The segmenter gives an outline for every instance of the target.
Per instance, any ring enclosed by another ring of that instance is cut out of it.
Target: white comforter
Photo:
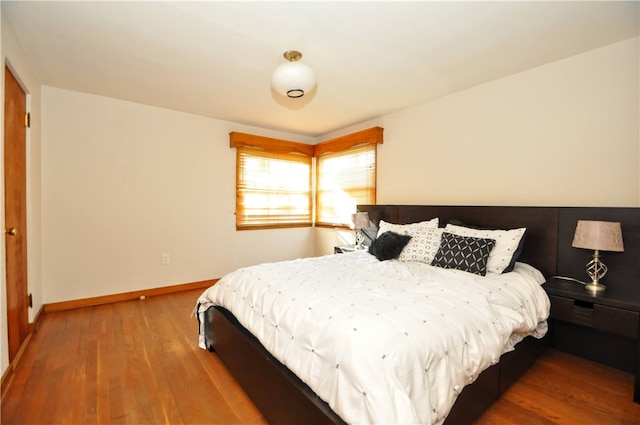
[[[212,304],[225,307],[233,313],[240,323],[252,332],[271,353],[305,382],[348,423],[411,423],[438,424],[443,422],[463,387],[474,381],[480,372],[498,361],[500,356],[526,335],[541,337],[545,334],[550,303],[541,286],[543,279],[539,271],[519,262],[512,273],[483,277],[456,270],[447,270],[420,263],[402,262],[395,260],[381,262],[365,251],[247,267],[229,274],[203,293],[199,300],[199,315]],[[201,330],[200,344],[204,349],[204,338]]]

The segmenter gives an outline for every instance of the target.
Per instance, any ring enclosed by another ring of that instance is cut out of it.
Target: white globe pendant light
[[[301,53],[292,49],[291,51],[286,51],[283,55],[287,62],[278,66],[273,73],[271,83],[274,90],[283,95],[292,98],[299,98],[310,92],[316,86],[316,75],[312,68],[305,64],[298,61],[303,57]]]

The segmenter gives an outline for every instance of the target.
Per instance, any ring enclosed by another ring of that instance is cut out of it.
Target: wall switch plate
[[[168,254],[162,254],[161,257],[161,265],[169,265],[170,263],[170,254],[166,253]]]

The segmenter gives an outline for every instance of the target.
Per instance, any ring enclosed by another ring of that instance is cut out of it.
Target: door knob
[[[14,236],[17,234],[17,230],[14,226],[14,228],[7,229],[5,230],[5,234],[9,235]]]

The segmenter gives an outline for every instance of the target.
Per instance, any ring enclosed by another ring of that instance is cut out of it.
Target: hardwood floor
[[[539,425],[559,424],[568,425],[606,425],[623,424],[636,425],[640,424],[640,404],[632,403],[634,375],[622,371],[576,357],[560,351],[548,349],[538,361],[513,385],[503,395],[476,423],[476,425],[499,425],[516,424]]]
[[[178,293],[48,314],[24,353],[6,393],[2,395],[1,424],[157,424],[266,424],[265,420],[227,371],[215,355],[197,347],[197,320],[190,314],[201,289]],[[631,374],[586,361],[555,350],[548,350],[534,366],[477,421],[477,425],[530,424],[640,424],[640,405],[631,402],[633,379]]]
[[[114,424],[118,423],[141,424],[167,423],[172,424],[265,424],[264,418],[238,386],[215,355],[197,347],[197,320],[190,315],[201,289],[173,294],[47,314],[24,354],[2,404],[2,424]]]

